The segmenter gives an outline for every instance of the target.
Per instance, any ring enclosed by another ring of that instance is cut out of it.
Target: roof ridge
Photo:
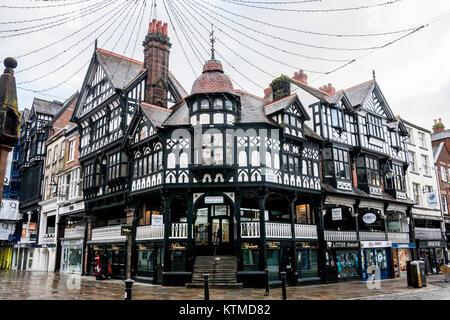
[[[239,89],[234,89],[234,92],[245,94],[264,101],[270,102],[270,100],[258,96],[250,93],[246,91]]]
[[[344,91],[348,90],[361,86],[370,82],[372,82],[375,80],[373,79],[366,81],[362,83],[355,85],[346,89],[341,89]]]
[[[300,84],[307,87],[325,94],[327,93],[323,91],[318,88],[313,87],[310,85],[302,82],[292,77],[289,78],[296,83]]]
[[[101,48],[97,48],[97,52],[98,51],[114,56],[124,60],[127,60],[131,62],[135,62],[135,63],[143,65],[143,62],[137,60],[121,55],[118,54]]]

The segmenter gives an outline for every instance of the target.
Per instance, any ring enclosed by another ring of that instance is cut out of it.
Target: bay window
[[[369,135],[379,139],[384,140],[384,135],[383,128],[382,119],[378,117],[371,114],[367,114],[367,119],[368,131]]]
[[[376,186],[381,186],[381,182],[379,162],[377,159],[370,157],[366,156],[357,158],[356,162],[357,168],[357,175],[358,183],[368,184]]]
[[[331,126],[334,128],[343,130],[344,128],[343,114],[342,110],[334,108],[330,108],[331,122]]]
[[[349,159],[349,154],[348,150],[344,150],[339,148],[325,148],[323,154],[324,178],[334,178],[344,180],[351,180],[350,164]]]

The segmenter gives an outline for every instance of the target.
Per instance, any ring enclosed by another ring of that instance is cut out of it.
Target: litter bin
[[[407,278],[408,286],[410,286],[416,288],[421,288],[426,286],[425,264],[421,261],[412,261],[411,263],[407,262]],[[422,266],[423,263],[423,268]]]

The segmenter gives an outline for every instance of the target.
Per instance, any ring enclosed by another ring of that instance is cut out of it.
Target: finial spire
[[[153,13],[153,19],[157,19],[155,20],[159,19],[157,17],[157,2],[158,1],[154,0]]]
[[[376,79],[375,70],[373,70],[373,80],[375,80]]]
[[[215,60],[215,52],[214,43],[216,42],[214,34],[214,26],[215,25],[211,24],[211,28],[212,28],[210,35],[211,47],[211,60]]]

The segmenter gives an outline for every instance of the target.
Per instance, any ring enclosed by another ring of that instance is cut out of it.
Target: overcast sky
[[[180,44],[171,23],[169,34],[172,44],[170,68],[189,93],[194,79],[200,74],[203,61],[209,57],[202,46],[209,48],[207,29],[215,25],[217,58],[222,61],[226,73],[230,75],[237,87],[260,96],[274,77],[283,74],[292,76],[297,69],[308,70],[309,84],[318,87],[331,82],[336,89],[347,88],[371,79],[373,69],[379,84],[394,113],[425,128],[431,129],[434,119],[441,118],[449,129],[450,73],[449,61],[450,43],[450,15],[388,47],[378,50],[340,70],[328,75],[317,73],[330,71],[346,63],[326,60],[350,60],[371,52],[371,50],[347,50],[380,46],[405,34],[370,37],[338,37],[320,36],[277,28],[272,25],[323,33],[344,34],[361,34],[387,32],[420,26],[450,12],[450,0],[403,0],[386,6],[367,9],[336,12],[298,12],[285,10],[345,8],[386,2],[388,0],[325,0],[307,3],[266,5],[253,2],[275,2],[267,0],[249,1],[255,6],[264,6],[277,9],[270,10],[234,4],[229,0],[175,0],[183,15],[179,19],[190,19],[184,30],[192,42],[189,46],[170,8],[170,16],[184,48]],[[142,0],[134,13],[130,11],[131,20],[121,15],[122,4],[127,13],[126,0],[87,0],[81,4],[79,0],[56,1],[2,0],[0,4],[0,59],[19,56],[41,48],[65,37],[70,37],[46,49],[18,58],[19,65],[16,71],[16,81],[19,87],[35,90],[47,89],[64,82],[55,89],[44,92],[54,96],[47,96],[18,89],[19,109],[30,108],[34,97],[50,100],[64,100],[81,87],[94,46],[93,41],[98,38],[99,46],[143,61],[142,42],[147,32],[151,9],[151,0],[147,0],[142,25],[139,18]],[[4,38],[9,35],[32,31],[28,29],[11,32],[7,31],[46,24],[88,12],[87,16],[41,31]],[[69,6],[33,9],[10,9],[1,6],[43,6],[64,3],[76,3]],[[170,23],[162,0],[157,0],[157,14],[159,19]],[[26,22],[20,21],[55,16],[60,16],[50,20]],[[26,71],[20,71],[47,60],[44,64]],[[96,5],[100,10],[84,9]],[[264,22],[259,24],[244,17]],[[344,49],[334,50],[310,46]],[[188,65],[187,55],[195,71]],[[43,76],[40,80],[23,83]],[[199,25],[192,15],[204,26]],[[196,51],[199,61],[191,48]]]

